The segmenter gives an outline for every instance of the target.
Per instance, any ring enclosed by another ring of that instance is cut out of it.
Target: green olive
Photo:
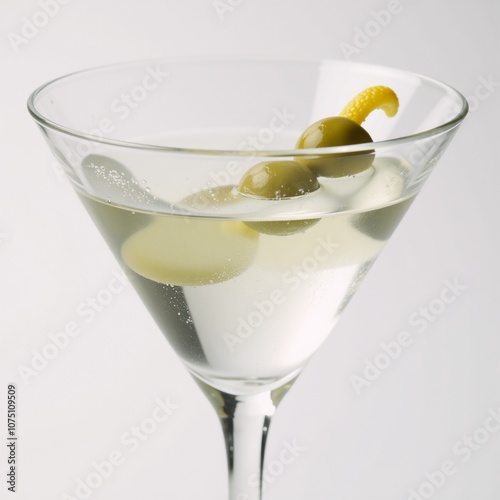
[[[301,135],[296,145],[296,149],[307,149],[351,145],[373,142],[367,131],[354,121],[346,117],[336,116],[320,120],[309,126]],[[345,153],[306,158],[296,160],[306,164],[317,176],[332,177],[340,177],[358,174],[371,166],[374,158],[373,151],[361,153]]]
[[[238,192],[246,196],[271,200],[277,200],[298,197],[316,191],[320,186],[315,174],[306,165],[293,161],[270,161],[257,163],[245,173],[238,186]],[[263,234],[282,236],[290,235],[302,232],[319,221],[319,219],[305,219],[303,220],[273,221],[266,221],[246,222],[247,226]]]
[[[274,200],[297,197],[316,191],[320,186],[315,174],[303,164],[295,161],[267,161],[258,163],[250,168],[243,176],[238,186],[238,190],[241,194],[253,197]]]

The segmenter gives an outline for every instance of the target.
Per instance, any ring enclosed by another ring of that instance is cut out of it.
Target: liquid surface
[[[321,190],[289,200],[257,200],[238,195],[235,185],[216,186],[189,195],[169,210],[147,210],[149,205],[160,206],[162,202],[133,179],[132,197],[143,201],[144,210],[138,211],[79,193],[84,204],[166,338],[193,373],[221,390],[232,393],[256,392],[263,386],[271,386],[293,377],[327,337],[341,313],[413,200],[413,195],[404,195],[404,173],[409,167],[395,158],[375,159],[371,169],[356,176],[337,178],[320,178]],[[120,180],[119,186],[130,185],[127,171],[116,175],[120,163],[113,162],[113,176]],[[191,216],[178,215],[179,211],[194,212]],[[96,156],[93,164],[105,161]],[[103,167],[94,166],[97,172],[103,172]],[[283,219],[283,212],[292,220]]]

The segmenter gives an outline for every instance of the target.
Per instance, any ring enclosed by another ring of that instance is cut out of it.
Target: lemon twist
[[[399,105],[398,99],[393,90],[385,86],[373,86],[364,90],[355,96],[344,108],[341,112],[340,116],[348,118],[361,125],[369,114],[376,109],[382,109],[388,117],[392,117],[397,113]]]

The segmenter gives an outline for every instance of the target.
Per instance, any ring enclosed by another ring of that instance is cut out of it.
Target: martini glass
[[[425,77],[393,69],[346,62],[214,59],[210,60],[155,60],[91,69],[59,78],[37,89],[29,98],[29,110],[80,198],[162,332],[217,411],[226,441],[230,500],[261,500],[265,437],[278,404],[315,351],[319,348],[429,175],[467,113],[467,101],[451,87]],[[295,145],[302,132],[317,120],[337,114],[355,94],[373,85],[389,86],[398,94],[400,106],[396,116],[389,119],[379,111],[372,113],[363,125],[374,142],[297,150]],[[249,169],[262,162],[284,162],[284,183],[294,192],[290,195],[243,193]],[[292,162],[311,167],[321,165],[313,190],[304,189],[303,182],[288,166]]]

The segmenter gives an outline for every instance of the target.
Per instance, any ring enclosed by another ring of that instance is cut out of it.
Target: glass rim
[[[435,136],[450,131],[458,126],[467,115],[469,108],[467,99],[455,88],[439,80],[414,72],[381,65],[330,59],[307,59],[263,57],[228,56],[215,56],[205,57],[194,56],[190,57],[141,59],[133,61],[108,64],[87,68],[59,76],[43,84],[34,90],[28,97],[27,105],[29,113],[39,125],[73,137],[106,145],[132,149],[138,149],[175,154],[206,156],[259,157],[299,157],[322,156],[345,153],[366,152],[405,144]],[[416,133],[385,140],[352,145],[299,149],[242,150],[238,149],[216,149],[176,147],[144,143],[119,139],[108,138],[77,130],[60,124],[44,116],[37,108],[35,102],[39,94],[53,85],[73,77],[94,72],[123,68],[140,64],[151,64],[161,62],[166,63],[248,62],[257,63],[270,63],[281,64],[285,63],[306,64],[337,64],[371,69],[384,70],[400,76],[412,77],[436,86],[455,96],[461,104],[457,112],[450,118],[439,125]]]

